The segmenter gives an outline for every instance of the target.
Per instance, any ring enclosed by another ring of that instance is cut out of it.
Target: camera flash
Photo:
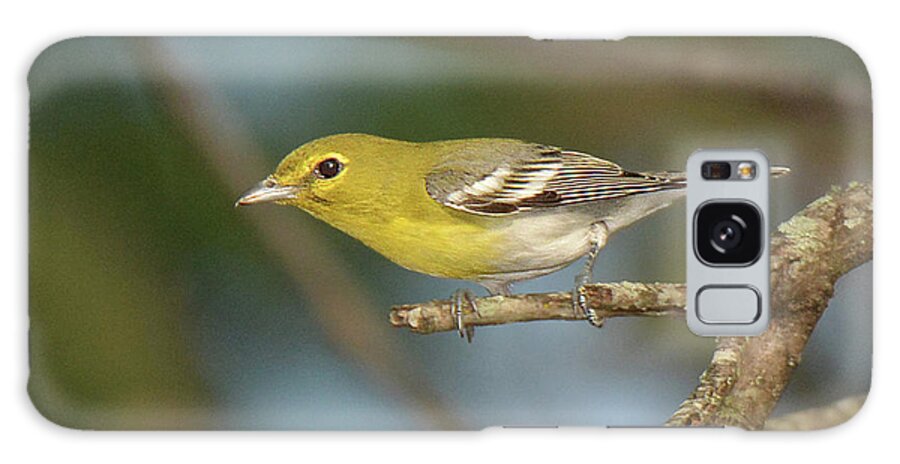
[[[750,180],[756,177],[756,167],[755,163],[751,162],[742,162],[737,165],[737,170],[739,178],[743,180]]]

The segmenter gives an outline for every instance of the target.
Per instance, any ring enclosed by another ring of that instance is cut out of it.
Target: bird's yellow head
[[[340,134],[311,141],[294,150],[281,161],[275,172],[241,197],[237,205],[248,205],[273,202],[278,204],[296,206],[334,225],[339,225],[347,219],[361,215],[377,215],[379,211],[392,207],[390,199],[395,197],[389,193],[403,183],[396,179],[407,179],[417,170],[417,144],[362,134]]]

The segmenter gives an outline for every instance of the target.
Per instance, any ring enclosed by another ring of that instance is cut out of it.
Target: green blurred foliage
[[[31,116],[30,196],[31,246],[30,258],[32,369],[30,390],[42,411],[60,422],[75,427],[156,427],[176,424],[210,426],[204,417],[190,417],[185,410],[208,408],[215,403],[191,356],[190,308],[185,299],[185,273],[192,272],[190,257],[200,250],[243,254],[242,259],[258,262],[250,247],[242,246],[242,226],[228,208],[215,207],[226,195],[172,121],[151,102],[142,88],[126,83],[99,82],[93,85],[81,85],[33,104]],[[124,421],[104,411],[146,410],[146,421],[132,422],[137,415],[128,415]]]

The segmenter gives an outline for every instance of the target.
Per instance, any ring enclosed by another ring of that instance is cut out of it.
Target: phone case
[[[870,388],[872,347],[872,106],[869,76],[855,52],[830,39],[799,37],[665,37],[570,41],[517,38],[138,38],[86,37],[55,43],[39,54],[29,73],[29,237],[30,397],[41,415],[62,426],[84,429],[476,430],[499,426],[730,426],[752,429],[810,430],[832,427],[855,415]],[[701,338],[690,333],[684,318],[685,204],[681,199],[628,218],[625,207],[602,213],[623,227],[570,238],[568,225],[535,214],[568,210],[566,202],[620,205],[619,196],[670,180],[697,148],[756,148],[792,173],[770,181],[772,311],[769,329],[758,337]],[[311,140],[347,133],[388,137],[334,139],[379,162],[371,165],[321,144],[328,159],[278,166],[283,157]],[[299,198],[294,172],[323,196],[308,199],[312,213],[275,204],[234,207],[252,200]],[[517,141],[466,142],[456,152],[433,142],[474,138],[525,140],[538,155],[523,169]],[[485,268],[503,268],[505,278],[481,283],[501,294],[507,280],[516,280],[511,296],[489,296],[464,273],[483,276]],[[580,252],[600,244],[591,283],[570,294],[585,262]],[[615,184],[577,183],[584,176],[628,178]],[[575,173],[567,180],[544,173],[565,164]],[[289,182],[292,193],[270,190]]]

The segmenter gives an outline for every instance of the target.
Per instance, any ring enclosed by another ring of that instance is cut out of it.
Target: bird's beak
[[[299,191],[298,186],[283,185],[279,185],[273,178],[269,177],[244,193],[235,203],[235,207],[264,203],[277,202],[275,201],[294,199]]]

